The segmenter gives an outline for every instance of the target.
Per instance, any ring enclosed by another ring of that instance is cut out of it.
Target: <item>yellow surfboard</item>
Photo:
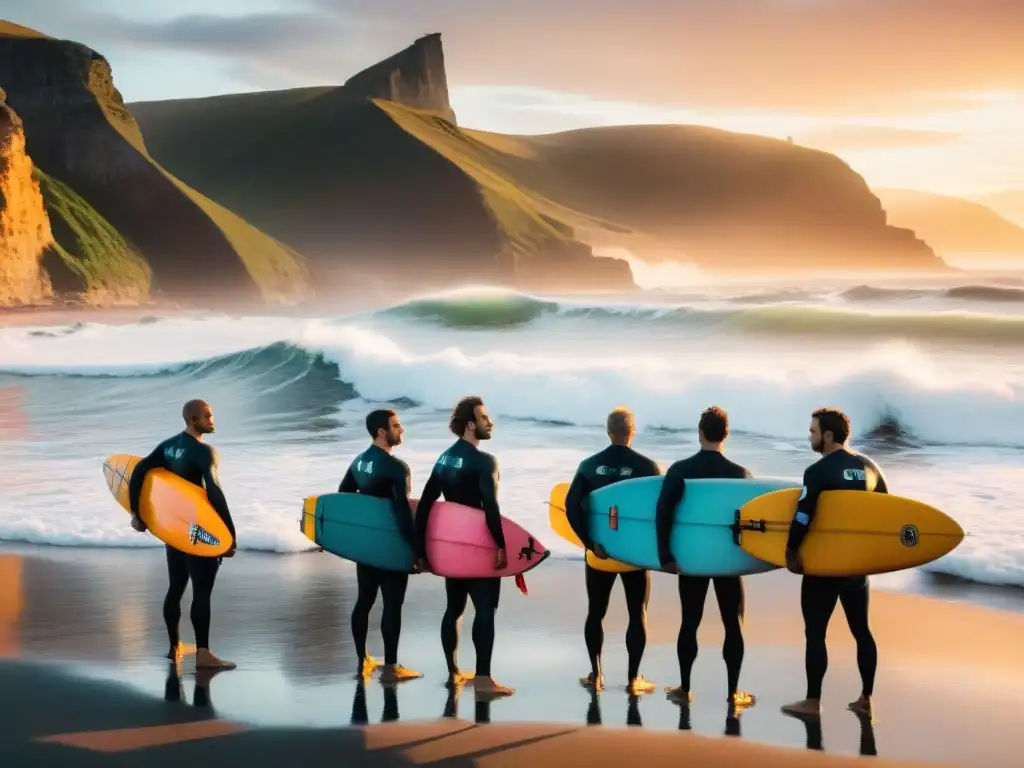
[[[583,544],[570,525],[566,513],[566,498],[570,485],[569,483],[560,483],[553,487],[549,499],[549,518],[551,527],[555,533],[576,546],[582,548]],[[637,571],[642,569],[611,559],[600,559],[591,551],[587,550],[585,556],[587,564],[597,570],[617,573]]]
[[[154,536],[166,544],[185,553],[199,556],[214,557],[222,555],[232,547],[233,539],[226,525],[210,504],[204,489],[166,470],[156,469],[148,472],[140,496],[140,517]],[[130,513],[128,490],[132,472],[141,457],[128,454],[113,454],[104,461],[103,473],[111,494],[123,509]]]
[[[800,549],[806,575],[835,576],[871,575],[907,569],[938,559],[958,546],[964,537],[964,531],[956,521],[936,508],[916,500],[889,494],[845,490],[822,492],[810,529]],[[740,545],[747,553],[772,564],[784,567],[786,542],[801,489],[795,488],[771,492],[753,499],[740,509]]]

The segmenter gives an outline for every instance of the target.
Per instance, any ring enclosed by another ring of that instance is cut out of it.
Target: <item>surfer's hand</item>
[[[662,568],[666,573],[675,574],[679,574],[680,570],[676,561],[672,560],[668,560],[662,564]]]
[[[801,574],[803,571],[802,559],[798,550],[791,550],[786,552],[786,564],[789,571],[795,574]]]
[[[144,532],[148,529],[145,523],[144,523],[139,515],[132,515],[131,525],[136,531],[140,532]]]
[[[495,570],[500,570],[504,569],[507,565],[507,555],[505,549],[498,549],[497,552],[495,562]]]
[[[608,554],[601,544],[594,543],[593,552],[597,558],[602,559],[608,559]]]
[[[425,573],[430,572],[430,568],[428,563],[426,559],[421,557],[416,560],[415,567],[417,573]]]
[[[224,553],[221,557],[228,558],[232,557],[235,555],[237,548],[237,543],[235,542],[228,551]]]
[[[421,572],[420,564],[420,560],[414,560],[411,569],[411,574],[416,574]]]

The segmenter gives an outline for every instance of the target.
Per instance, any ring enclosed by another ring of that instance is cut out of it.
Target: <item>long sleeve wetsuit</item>
[[[215,449],[184,431],[158,444],[154,450],[135,465],[129,483],[129,502],[131,511],[137,515],[146,474],[153,469],[165,469],[192,483],[205,489],[210,504],[224,522],[237,546],[236,530],[218,476],[218,457]],[[203,557],[184,553],[167,545],[165,549],[168,568],[169,586],[164,602],[163,613],[173,654],[179,643],[180,602],[190,579],[194,587],[190,617],[195,631],[197,648],[209,648],[209,636],[211,609],[211,598],[221,558]]]
[[[806,644],[805,659],[808,699],[820,699],[823,681],[827,668],[826,636],[828,625],[837,602],[841,603],[857,645],[857,662],[862,681],[862,694],[868,697],[872,695],[877,663],[877,647],[870,629],[868,618],[869,588],[866,576],[846,577],[829,577],[804,575],[801,587],[801,604],[805,624]],[[798,551],[813,523],[820,494],[832,490],[855,490],[882,493],[888,493],[887,483],[881,469],[867,456],[842,448],[824,456],[805,470],[801,492],[787,542],[787,551]]]
[[[338,493],[360,493],[390,500],[390,506],[400,533],[415,555],[417,548],[411,510],[408,497],[411,492],[411,474],[407,464],[376,445],[372,445],[352,461],[339,486]],[[351,617],[352,630],[360,671],[365,661],[369,614],[379,590],[384,598],[381,619],[381,631],[385,649],[385,664],[396,665],[401,630],[402,612],[408,581],[408,573],[386,570],[363,564],[356,563],[358,595]]]
[[[433,504],[442,496],[445,500],[482,510],[488,529],[497,549],[505,549],[505,544],[497,498],[499,471],[496,459],[467,441],[459,439],[437,459],[418,503],[415,520],[419,555],[424,558],[427,526]],[[458,672],[457,659],[460,620],[469,599],[473,601],[475,612],[472,634],[476,653],[476,676],[489,677],[495,632],[494,623],[500,595],[501,579],[496,577],[471,579],[446,578],[447,607],[441,623],[441,638],[450,676]]]
[[[584,636],[592,667],[593,680],[597,680],[601,673],[601,658],[604,638],[603,625],[616,577],[621,575],[628,615],[628,623],[625,639],[628,657],[628,679],[631,683],[638,675],[647,640],[646,625],[646,610],[649,597],[650,575],[646,570],[617,573],[598,570],[585,563],[585,574],[588,602],[588,611],[584,629]],[[589,497],[592,492],[616,483],[630,479],[657,476],[662,472],[656,462],[625,445],[611,445],[580,463],[566,496],[566,514],[571,527],[587,549],[592,551],[593,543],[589,534]]]
[[[708,590],[713,582],[725,634],[723,645],[723,656],[727,669],[727,682],[730,696],[736,693],[745,650],[742,628],[745,605],[743,584],[741,577],[708,577],[679,574],[678,586],[682,615],[681,625],[677,640],[677,656],[679,662],[682,692],[689,692],[692,667],[698,654],[697,632],[702,619]],[[676,462],[667,471],[657,504],[656,525],[660,560],[663,566],[675,561],[670,549],[671,532],[676,508],[684,497],[686,480],[701,479],[741,479],[753,477],[749,470],[729,459],[719,451],[701,450],[687,458]]]

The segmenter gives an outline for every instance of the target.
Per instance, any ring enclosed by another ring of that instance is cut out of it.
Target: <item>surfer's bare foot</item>
[[[683,707],[688,707],[693,700],[693,696],[692,692],[683,690],[681,686],[665,687],[666,698],[673,703]]]
[[[406,668],[399,664],[385,665],[381,671],[380,680],[382,684],[393,684],[423,677],[422,673]]]
[[[455,688],[460,688],[468,682],[474,680],[475,675],[472,673],[466,673],[458,670],[453,673],[450,673],[445,686],[450,689]]]
[[[871,698],[863,695],[856,700],[848,705],[848,709],[858,715],[873,718],[873,707]]]
[[[781,710],[786,714],[798,717],[815,717],[820,716],[821,710],[820,699],[806,699],[783,706]]]
[[[356,678],[364,679],[370,677],[378,668],[382,666],[382,662],[367,654],[364,658],[361,664],[357,667]]]
[[[177,645],[169,650],[166,656],[167,659],[173,661],[180,661],[187,655],[195,653],[197,652],[196,646],[179,642]]]
[[[219,671],[235,669],[237,665],[233,662],[223,660],[214,655],[209,649],[202,648],[197,650],[196,655],[196,669],[214,669]]]
[[[629,694],[636,696],[644,694],[653,693],[656,689],[656,685],[652,682],[645,679],[642,675],[639,675],[628,683],[626,689]]]
[[[514,694],[514,689],[497,683],[492,677],[488,676],[475,677],[473,681],[477,699],[483,701],[489,701]]]
[[[727,698],[728,703],[736,710],[742,710],[756,705],[756,697],[749,693],[737,690]]]
[[[595,693],[597,693],[604,689],[605,685],[604,676],[591,673],[591,674],[580,679],[580,684],[585,688]]]

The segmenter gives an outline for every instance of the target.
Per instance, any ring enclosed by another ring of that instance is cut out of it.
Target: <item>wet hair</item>
[[[610,412],[607,418],[606,425],[608,434],[612,439],[625,440],[635,433],[635,425],[634,416],[631,410],[623,406],[619,406]]]
[[[182,419],[187,423],[202,416],[203,409],[209,405],[207,402],[201,399],[194,399],[185,403],[182,409]]]
[[[378,431],[382,429],[386,432],[390,425],[390,421],[393,416],[397,415],[393,409],[377,409],[370,412],[366,417],[365,423],[366,428],[372,439],[376,439],[378,435]]]
[[[466,431],[468,424],[475,421],[475,414],[476,406],[483,406],[483,400],[478,396],[468,396],[461,399],[456,405],[452,413],[449,424],[450,431],[458,437],[463,437]]]
[[[701,414],[698,424],[698,428],[708,442],[717,443],[723,442],[729,435],[729,420],[727,412],[719,406],[712,406],[705,409]]]
[[[831,432],[835,443],[844,444],[850,436],[850,418],[841,409],[833,407],[823,407],[814,411],[812,415],[818,422],[821,433]]]

